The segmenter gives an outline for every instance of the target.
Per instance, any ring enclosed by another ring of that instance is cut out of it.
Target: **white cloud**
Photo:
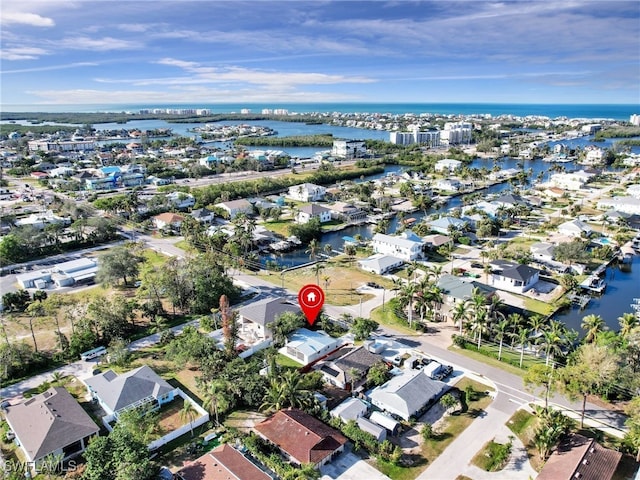
[[[43,55],[48,54],[46,50],[40,48],[32,47],[7,47],[0,50],[0,58],[4,60],[27,60],[36,59]]]
[[[3,74],[13,74],[28,73],[48,71],[59,70],[65,69],[82,67],[89,66],[96,66],[100,64],[93,62],[73,62],[75,63],[57,65],[53,65],[42,67],[37,67],[2,71]]]
[[[129,50],[142,48],[143,46],[140,42],[121,39],[110,37],[96,38],[92,38],[84,36],[78,37],[69,37],[54,43],[61,47],[70,49],[83,50],[105,51],[118,50]]]
[[[0,19],[1,23],[6,25],[13,24],[18,24],[39,27],[53,27],[55,23],[53,19],[32,13],[22,12],[12,12],[4,11]]]

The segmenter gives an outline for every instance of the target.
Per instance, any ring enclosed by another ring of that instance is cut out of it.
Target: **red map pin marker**
[[[324,303],[325,297],[323,290],[318,286],[314,284],[308,284],[301,288],[298,294],[298,301],[301,309],[305,315],[309,324],[312,326],[315,322],[320,311]]]

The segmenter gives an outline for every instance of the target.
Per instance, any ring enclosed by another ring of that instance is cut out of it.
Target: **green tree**
[[[132,248],[125,246],[119,246],[104,254],[99,257],[97,281],[106,284],[116,284],[119,280],[123,280],[125,286],[129,286],[129,281],[137,276],[139,271],[139,265],[142,261],[142,258],[135,254]]]
[[[183,407],[180,411],[180,417],[183,422],[189,422],[191,434],[191,437],[193,437],[193,421],[198,417],[198,412],[194,406],[190,401],[185,400],[183,403]]]
[[[444,407],[446,412],[447,412],[458,404],[458,400],[450,393],[447,393],[441,397],[439,402],[440,402],[443,407]]]
[[[356,317],[354,320],[350,330],[354,335],[354,340],[359,341],[364,340],[369,337],[369,335],[379,327],[379,325],[376,321],[369,319],[360,317]]]
[[[636,314],[632,313],[625,313],[618,317],[618,320],[620,328],[619,334],[624,338],[629,337],[632,332],[640,326],[640,320]]]
[[[598,315],[591,314],[583,317],[581,324],[581,328],[586,331],[584,342],[591,343],[595,341],[599,332],[603,331],[605,328],[605,323],[602,317]]]
[[[387,364],[381,361],[371,366],[368,372],[366,377],[368,385],[377,386],[382,385],[388,381],[390,377],[389,368]]]
[[[528,368],[523,379],[525,388],[530,391],[535,391],[536,388],[540,387],[543,389],[545,402],[545,409],[548,409],[548,403],[549,395],[555,391],[557,382],[553,377],[554,371],[554,367],[541,364],[535,364]]]

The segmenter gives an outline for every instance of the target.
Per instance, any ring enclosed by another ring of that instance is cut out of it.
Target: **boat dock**
[[[601,278],[594,274],[590,276],[578,285],[582,288],[599,294],[603,293],[606,287],[606,282]]]
[[[570,300],[572,304],[577,305],[578,305],[580,309],[584,309],[587,306],[591,299],[591,297],[587,295],[580,295],[572,293],[571,293],[566,296]]]

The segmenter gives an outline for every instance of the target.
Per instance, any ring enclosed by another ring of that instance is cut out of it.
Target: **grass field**
[[[392,299],[388,301],[383,310],[382,306],[378,307],[371,311],[371,318],[380,324],[392,327],[397,330],[405,334],[413,334],[417,330],[409,328],[406,320],[400,317],[395,313],[398,303],[396,299]]]

